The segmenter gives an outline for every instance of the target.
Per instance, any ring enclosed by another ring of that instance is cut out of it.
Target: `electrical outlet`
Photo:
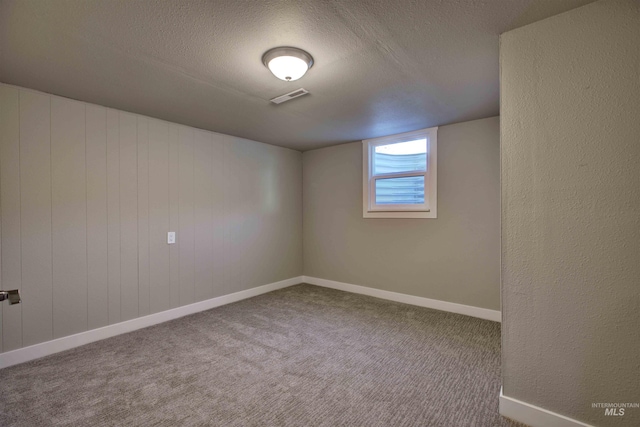
[[[168,232],[167,241],[168,244],[174,244],[176,241],[176,233],[174,232]]]

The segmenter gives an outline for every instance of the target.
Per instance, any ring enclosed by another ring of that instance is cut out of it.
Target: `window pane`
[[[426,139],[419,139],[412,141],[376,146],[374,153],[374,175],[388,173],[397,173],[419,171],[426,171]]]
[[[375,192],[376,204],[405,204],[409,205],[416,204],[424,204],[424,176],[416,176],[414,177],[388,178],[380,179],[375,180]]]

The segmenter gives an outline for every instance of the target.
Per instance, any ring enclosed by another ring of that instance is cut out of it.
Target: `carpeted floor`
[[[500,327],[498,323],[307,285],[298,285],[58,354],[0,371],[0,426],[444,426],[519,426],[497,414],[500,382]]]

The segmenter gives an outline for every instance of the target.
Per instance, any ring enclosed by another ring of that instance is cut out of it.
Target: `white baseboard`
[[[593,427],[590,425],[550,411],[536,406],[504,395],[501,388],[499,400],[499,413],[503,416],[528,425],[532,427]]]
[[[147,327],[192,314],[252,297],[279,289],[302,283],[304,278],[300,276],[218,297],[141,317],[76,334],[18,349],[0,354],[0,369],[29,361],[90,343]]]
[[[303,276],[303,281],[306,283],[353,293],[361,294],[383,299],[429,308],[471,316],[483,319],[501,322],[501,311],[476,307],[432,299],[372,288],[330,280],[306,276]]]

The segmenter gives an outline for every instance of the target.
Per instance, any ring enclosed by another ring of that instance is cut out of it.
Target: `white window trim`
[[[437,126],[420,130],[378,138],[363,140],[363,218],[437,218]],[[386,177],[413,176],[420,175],[422,172],[413,172],[401,174],[389,174],[372,176],[371,153],[373,148],[379,145],[409,141],[425,137],[427,141],[427,170],[425,174],[425,205],[418,206],[412,205],[388,205],[384,207],[370,205],[371,201],[375,199],[375,180]]]

